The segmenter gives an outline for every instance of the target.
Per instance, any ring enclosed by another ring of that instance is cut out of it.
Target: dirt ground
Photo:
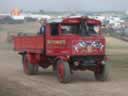
[[[60,84],[56,78],[54,73],[53,73],[51,68],[45,70],[41,68],[38,74],[34,76],[28,76],[24,74],[22,68],[21,57],[15,52],[13,50],[1,49],[0,52],[0,96],[128,96],[128,90],[127,92],[128,86],[128,63],[127,59],[128,57],[128,53],[127,49],[120,50],[119,54],[117,54],[119,50],[120,49],[113,51],[114,49],[108,51],[108,54],[111,53],[110,55],[112,64],[111,73],[111,77],[109,81],[105,82],[99,82],[94,79],[94,77],[93,73],[88,71],[78,72],[74,72],[73,76],[72,77],[72,82],[68,84]],[[122,53],[120,52],[123,52],[121,56],[118,56]],[[125,50],[125,54],[124,55],[124,50]],[[111,54],[113,53],[114,55]]]
[[[54,73],[53,73],[51,68],[45,70],[41,68],[38,74],[34,76],[28,76],[23,73],[22,67],[21,58],[14,50],[10,49],[10,45],[6,44],[0,44],[0,96],[128,96],[128,90],[127,92],[128,86],[128,43],[124,42],[121,41],[110,37],[111,38],[107,38],[107,43],[108,41],[107,48],[107,54],[110,58],[110,61],[112,65],[111,72],[110,80],[106,82],[99,82],[94,79],[94,77],[93,73],[88,71],[78,72],[74,72],[73,76],[72,77],[72,82],[67,84],[62,84],[58,82]],[[2,32],[37,32],[40,25],[33,23],[35,24],[17,25],[2,25],[1,24],[0,29],[2,28]]]

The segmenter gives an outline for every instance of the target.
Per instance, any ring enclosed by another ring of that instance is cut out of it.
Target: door
[[[50,24],[50,25],[49,29],[50,27],[49,33],[50,34],[46,35],[46,55],[49,56],[54,56],[63,55],[67,55],[69,53],[68,50],[67,45],[67,41],[65,37],[66,36],[63,36],[61,35],[59,29],[60,31],[59,26],[61,26],[57,23]]]

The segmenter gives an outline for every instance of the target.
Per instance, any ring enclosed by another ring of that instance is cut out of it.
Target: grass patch
[[[5,43],[7,44],[1,43],[0,45],[0,49],[3,50],[13,50],[13,44],[11,43]]]
[[[121,68],[120,67],[128,68],[128,55],[120,55],[122,56],[118,55],[112,55],[114,56],[110,56],[111,60],[113,66]]]
[[[40,23],[36,22],[32,23],[28,23],[18,24],[2,24],[0,27],[0,29],[4,29],[3,30],[10,33],[16,32],[20,33],[18,32],[29,33],[31,34],[32,33],[37,33],[38,32],[40,27]]]
[[[106,38],[107,46],[106,45],[107,49],[128,49],[128,43],[124,41],[114,38],[110,37],[108,37]]]
[[[6,31],[2,28],[0,28],[0,32]]]
[[[111,59],[112,64],[120,65],[120,66],[124,65],[128,65],[128,42],[126,42],[121,40],[115,39],[117,38],[108,37],[107,39],[106,37],[107,45],[107,53]]]
[[[109,37],[106,38],[107,44],[107,53],[105,53],[109,56],[111,65],[111,72],[112,76],[111,78],[118,80],[128,80],[128,74],[127,76],[128,70],[128,42],[123,41],[115,38]]]

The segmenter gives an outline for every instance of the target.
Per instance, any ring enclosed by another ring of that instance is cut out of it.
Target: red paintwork
[[[47,24],[46,27],[46,33],[45,38],[43,35],[37,36],[38,35],[32,36],[18,36],[14,38],[14,46],[15,50],[19,52],[20,53],[27,53],[31,63],[34,64],[38,64],[44,68],[46,68],[50,65],[52,61],[49,60],[49,57],[53,57],[55,60],[58,59],[64,60],[68,61],[69,57],[72,56],[93,56],[97,55],[100,56],[104,56],[105,54],[105,40],[101,33],[98,35],[94,36],[82,37],[78,35],[69,34],[67,35],[62,35],[61,32],[60,27],[58,28],[59,32],[59,35],[57,36],[51,36],[51,29],[50,24]],[[58,25],[61,26],[61,24],[76,24],[80,23],[80,19],[82,18],[66,18]],[[101,22],[97,20],[92,19],[84,18],[87,23],[90,24],[101,25]],[[101,48],[97,48],[95,42],[97,42],[103,47]],[[81,45],[81,42],[85,44],[83,45]],[[84,45],[88,44],[87,45],[87,46]]]
[[[14,37],[14,49],[15,47],[16,51],[20,51],[23,52],[24,51],[36,53],[41,53],[42,51],[43,48],[44,50],[44,40],[43,36],[16,36],[18,37]]]
[[[27,55],[28,61],[29,59],[30,64],[39,64],[37,63],[40,59],[40,54],[30,53],[28,53]]]
[[[69,60],[69,56],[58,56],[54,59],[56,60],[60,60],[67,61]]]
[[[80,23],[81,17],[76,17],[78,18],[65,18],[62,23],[63,23],[66,24],[64,23],[69,24],[76,24]],[[83,19],[88,23],[86,24],[90,24],[101,25],[101,22],[97,20],[93,19],[90,19],[86,17],[83,17]]]
[[[40,56],[39,65],[44,68],[48,68],[52,63],[53,62],[49,62],[51,61],[47,59],[49,58],[43,55]]]
[[[58,64],[58,75],[61,80],[63,80],[64,76],[64,65],[65,64],[62,63]]]
[[[50,36],[46,38],[50,38],[45,42],[48,42],[48,40],[57,41],[65,40],[65,44],[50,44],[46,43],[46,51],[47,49],[46,53],[47,52],[46,54],[49,56],[55,56],[64,55],[68,56],[67,55],[71,56],[78,55],[83,55],[81,56],[86,55],[104,55],[105,53],[105,40],[102,36],[86,37],[74,36],[70,35],[72,36],[68,35],[70,36],[60,36],[52,37]],[[98,49],[96,49],[94,50],[93,48],[92,52],[86,52],[88,51],[84,52],[80,53],[82,52],[77,52],[77,53],[74,51],[73,46],[79,42],[81,41],[98,41],[104,45],[104,48],[102,50]]]

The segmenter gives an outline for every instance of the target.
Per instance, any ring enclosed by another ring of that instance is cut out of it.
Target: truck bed
[[[30,52],[35,52],[33,53],[38,52],[42,52],[42,51],[44,48],[44,40],[43,36],[16,36],[18,37],[14,37],[14,48],[16,51],[23,52],[25,51]]]

